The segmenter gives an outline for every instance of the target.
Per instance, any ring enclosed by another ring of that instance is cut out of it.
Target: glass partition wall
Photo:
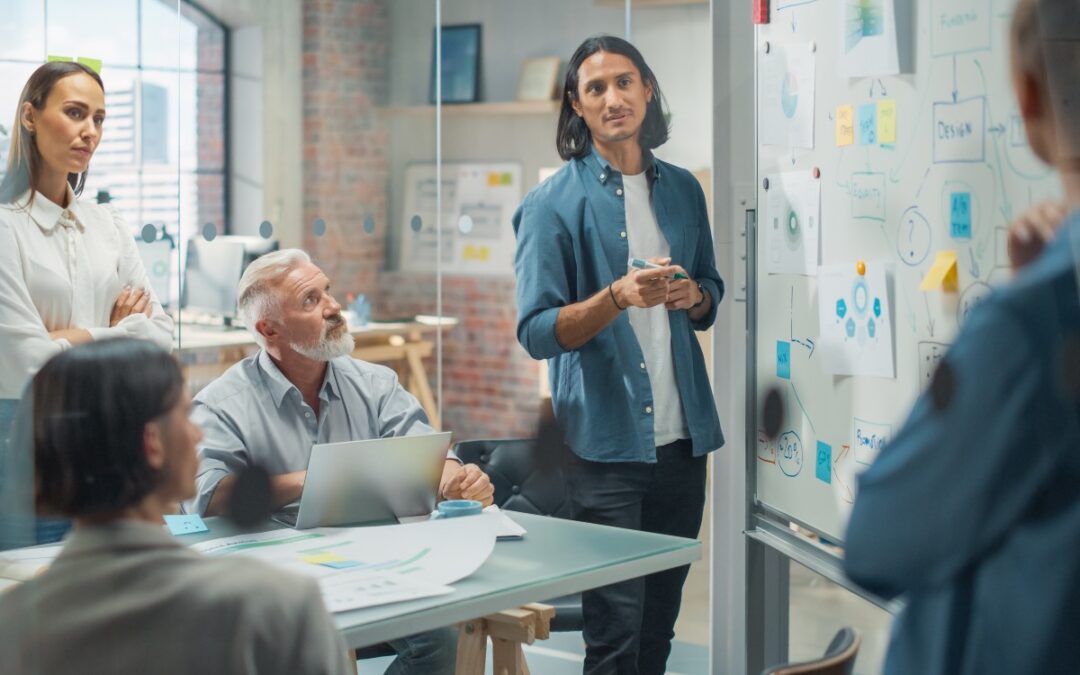
[[[590,34],[626,36],[639,47],[664,87],[673,133],[656,156],[692,171],[711,198],[711,158],[709,5],[704,2],[656,7],[612,1],[504,2],[500,0],[425,0],[237,3],[181,0],[120,0],[90,4],[67,0],[8,0],[0,24],[0,167],[6,166],[21,85],[47,59],[80,60],[101,74],[107,111],[100,145],[91,163],[81,201],[106,205],[122,221],[150,289],[173,329],[172,345],[193,395],[260,350],[237,305],[237,283],[249,263],[273,250],[303,248],[326,277],[355,341],[354,357],[388,367],[424,409],[433,428],[452,431],[454,441],[534,437],[551,402],[546,364],[531,359],[517,340],[512,215],[527,193],[563,165],[554,144],[564,72],[573,50]],[[18,448],[5,448],[0,478],[2,548],[58,540],[66,524],[33,515],[33,472],[28,439]],[[699,673],[708,659],[708,561],[693,567],[676,636],[672,669]],[[533,672],[582,655],[580,634],[567,634],[548,643],[560,656],[531,655]],[[0,415],[4,436],[18,412],[18,392],[33,370],[0,373],[12,379]],[[4,287],[0,313],[12,312],[16,289]],[[707,359],[712,352],[710,332],[701,337]]]

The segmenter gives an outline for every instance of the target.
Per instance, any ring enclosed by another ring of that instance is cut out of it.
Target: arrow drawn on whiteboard
[[[793,320],[794,292],[794,286],[792,286],[790,295],[789,328],[789,335],[791,342],[795,343],[808,349],[809,353],[808,357],[812,356],[815,346],[814,340],[806,337],[805,341],[797,339],[794,335]]]
[[[980,269],[976,257],[974,249],[969,247],[968,249],[969,253],[971,273],[973,277],[978,278],[980,277]]]
[[[928,321],[929,335],[931,338],[934,337],[935,322],[930,311],[927,295],[923,292],[924,303],[926,308]]]
[[[915,197],[915,201],[917,201],[926,182],[932,168],[928,166],[919,187]]]
[[[952,99],[953,103],[956,103],[958,99],[957,70],[957,58],[955,54],[953,56],[953,74]]]

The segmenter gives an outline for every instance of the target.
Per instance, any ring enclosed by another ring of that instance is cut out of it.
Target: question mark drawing
[[[901,217],[896,234],[896,253],[907,266],[917,266],[925,260],[932,246],[932,236],[929,224],[916,205],[905,210]],[[905,222],[907,225],[905,237]]]

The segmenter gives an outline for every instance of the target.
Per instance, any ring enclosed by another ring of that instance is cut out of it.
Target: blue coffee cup
[[[437,510],[431,514],[431,519],[450,518],[480,514],[483,508],[481,502],[474,500],[447,500],[437,504]]]

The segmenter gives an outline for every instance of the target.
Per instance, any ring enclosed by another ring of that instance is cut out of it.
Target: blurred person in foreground
[[[146,341],[120,338],[81,345],[52,358],[34,377],[28,396],[33,406],[24,419],[32,420],[28,438],[35,460],[35,494],[40,507],[74,519],[74,527],[59,555],[45,573],[0,595],[0,659],[5,673],[31,674],[73,671],[93,675],[146,673],[335,674],[354,672],[347,650],[323,604],[316,581],[283,572],[253,559],[208,558],[186,547],[163,529],[163,517],[177,502],[195,495],[196,445],[203,434],[190,418],[191,403],[177,362],[164,350]]]
[[[1073,93],[1080,78],[1080,5],[1074,0],[1019,0],[1011,23],[1012,71],[1018,103],[1033,153],[1059,171],[1066,199],[1065,206],[1041,205],[1017,220],[1010,231],[1009,252],[1017,277],[974,309],[904,427],[862,476],[846,537],[846,570],[851,579],[882,598],[902,597],[906,605],[895,621],[885,668],[887,674],[952,675],[999,673],[1013,675],[1076,672],[1080,660],[1080,547],[1080,301],[1076,279],[1080,237],[1080,118]],[[1069,213],[1055,238],[1054,225],[1065,212]]]

